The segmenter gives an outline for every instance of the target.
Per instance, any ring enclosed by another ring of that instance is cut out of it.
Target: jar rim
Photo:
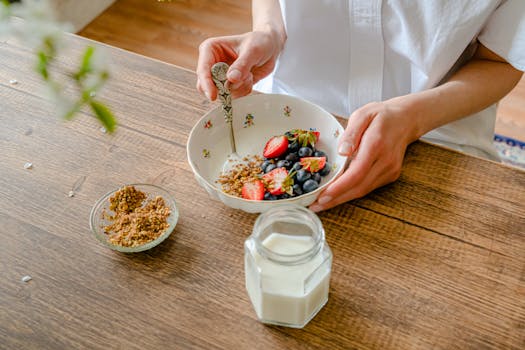
[[[314,241],[312,247],[302,252],[294,254],[286,254],[277,252],[265,246],[254,230],[253,234],[256,248],[263,257],[280,264],[293,265],[297,265],[302,263],[314,256],[320,251],[324,244],[325,238],[325,234],[323,226],[318,216],[313,211],[301,206],[293,204],[287,204],[281,206],[269,209],[260,215],[255,221],[254,228],[256,228],[261,225],[263,220],[276,213],[288,210],[289,211],[295,211],[306,215],[312,222],[318,234],[312,236]]]

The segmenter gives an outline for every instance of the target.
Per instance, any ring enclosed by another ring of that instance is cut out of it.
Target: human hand
[[[403,159],[407,146],[418,138],[415,124],[400,105],[393,102],[386,101],[368,104],[357,110],[350,116],[347,127],[339,142],[338,153],[350,157],[351,161],[346,171],[324,190],[310,209],[316,212],[330,208],[350,200],[362,197],[377,188],[397,180],[400,175]]]
[[[227,75],[230,91],[234,98],[249,94],[252,90],[253,84],[268,75],[273,71],[275,63],[284,43],[275,32],[259,30],[238,35],[210,38],[201,43],[199,50],[199,56],[197,68],[197,89],[211,100],[215,100],[217,96],[217,90],[211,77],[211,67],[218,62],[225,62],[230,65]]]

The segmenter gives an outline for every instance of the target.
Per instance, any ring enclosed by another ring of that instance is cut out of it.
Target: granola
[[[102,214],[111,223],[103,227],[104,231],[108,236],[108,241],[113,244],[125,247],[134,247],[142,245],[156,239],[164,233],[169,226],[167,220],[171,212],[170,208],[166,205],[165,201],[161,196],[157,196],[153,199],[146,201],[147,195],[133,186],[125,186],[116,192],[109,200],[109,209],[115,213],[114,215]]]
[[[242,188],[244,183],[253,180],[262,178],[262,170],[260,165],[263,160],[263,158],[257,155],[253,156],[249,156],[242,158],[243,162],[237,164],[228,172],[220,174],[218,179],[216,182],[220,184],[223,192],[234,196],[241,197]]]

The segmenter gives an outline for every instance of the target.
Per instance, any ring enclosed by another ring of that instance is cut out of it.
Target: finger
[[[360,192],[365,190],[362,184],[366,183],[365,179],[372,179],[374,175],[371,171],[379,156],[380,147],[377,147],[379,140],[377,136],[371,134],[369,142],[363,142],[357,152],[355,159],[351,161],[346,171],[324,190],[318,198],[315,204],[315,209],[322,210],[329,204],[333,204],[333,202],[343,194],[349,200],[367,194]]]
[[[312,210],[324,210],[353,199],[362,197],[377,188],[392,182],[398,179],[401,173],[403,160],[406,148],[396,148],[385,142],[383,138],[373,128],[369,128],[365,133],[360,147],[355,160],[351,162],[345,173],[332,184],[319,196]]]
[[[198,79],[197,85],[197,89],[206,95],[209,100],[215,100],[217,95],[217,90],[211,76],[211,67],[217,62],[214,53],[214,45],[215,39],[207,39],[200,44],[199,49],[199,54],[197,66],[196,71]]]
[[[375,116],[375,114],[370,109],[369,105],[367,105],[353,112],[349,118],[347,126],[339,141],[338,150],[339,155],[352,156],[358,149],[363,134],[368,127]]]
[[[345,189],[352,188],[363,181],[364,178],[370,176],[369,172],[379,156],[378,152],[380,147],[374,147],[378,144],[374,140],[379,136],[371,136],[369,142],[363,142],[358,150],[354,159],[350,162],[346,171],[330,185],[326,189],[323,193],[323,196],[334,197],[337,193],[341,193],[345,191]]]
[[[383,167],[376,161],[370,172],[370,176],[363,179],[363,182],[334,198],[330,198],[328,202],[318,200],[310,206],[310,209],[315,212],[329,209],[354,199],[360,198],[380,187],[388,184],[394,181],[388,172],[385,172]]]
[[[240,97],[245,96],[251,93],[253,86],[253,76],[251,73],[246,80],[233,84],[232,83],[229,87],[233,98],[237,98]]]
[[[196,88],[200,93],[205,94],[201,84],[200,81],[199,77],[198,79],[197,77]]]
[[[375,162],[366,165],[365,162],[358,162],[357,157],[355,161],[351,161],[349,168],[322,192],[315,203],[310,207],[314,211],[318,211],[323,210],[349,200],[357,198],[366,195],[367,185],[371,182],[374,175],[372,172]]]
[[[265,54],[257,45],[253,45],[249,38],[249,41],[243,44],[239,49],[239,55],[237,59],[232,63],[227,73],[227,77],[230,82],[235,84],[240,82],[245,81],[251,77],[252,81],[253,81],[252,69],[258,65],[258,63],[262,61]]]

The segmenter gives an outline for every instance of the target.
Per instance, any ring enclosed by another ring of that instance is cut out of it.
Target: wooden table
[[[88,111],[70,123],[57,120],[41,91],[41,82],[31,70],[33,59],[30,50],[12,41],[0,43],[0,349],[369,349],[525,349],[525,172],[419,142],[409,148],[400,180],[365,197],[320,214],[334,258],[329,303],[303,330],[261,325],[257,320],[244,288],[243,243],[251,231],[256,215],[243,213],[210,200],[196,182],[186,160],[185,146],[190,129],[202,114],[214,107],[195,91],[195,73],[114,48],[107,48],[113,62],[113,77],[102,96],[117,114],[120,126],[114,135],[104,134]],[[161,245],[145,253],[127,255],[108,250],[94,239],[87,224],[91,207],[101,195],[125,183],[157,183],[172,192],[178,201],[181,218],[173,234]],[[87,41],[73,36],[68,39],[70,50],[59,64],[70,69]],[[23,169],[26,162],[33,163],[33,169]],[[27,282],[20,281],[26,274],[33,278]],[[18,79],[18,85],[9,84],[9,79]],[[67,195],[74,188],[74,198]]]

